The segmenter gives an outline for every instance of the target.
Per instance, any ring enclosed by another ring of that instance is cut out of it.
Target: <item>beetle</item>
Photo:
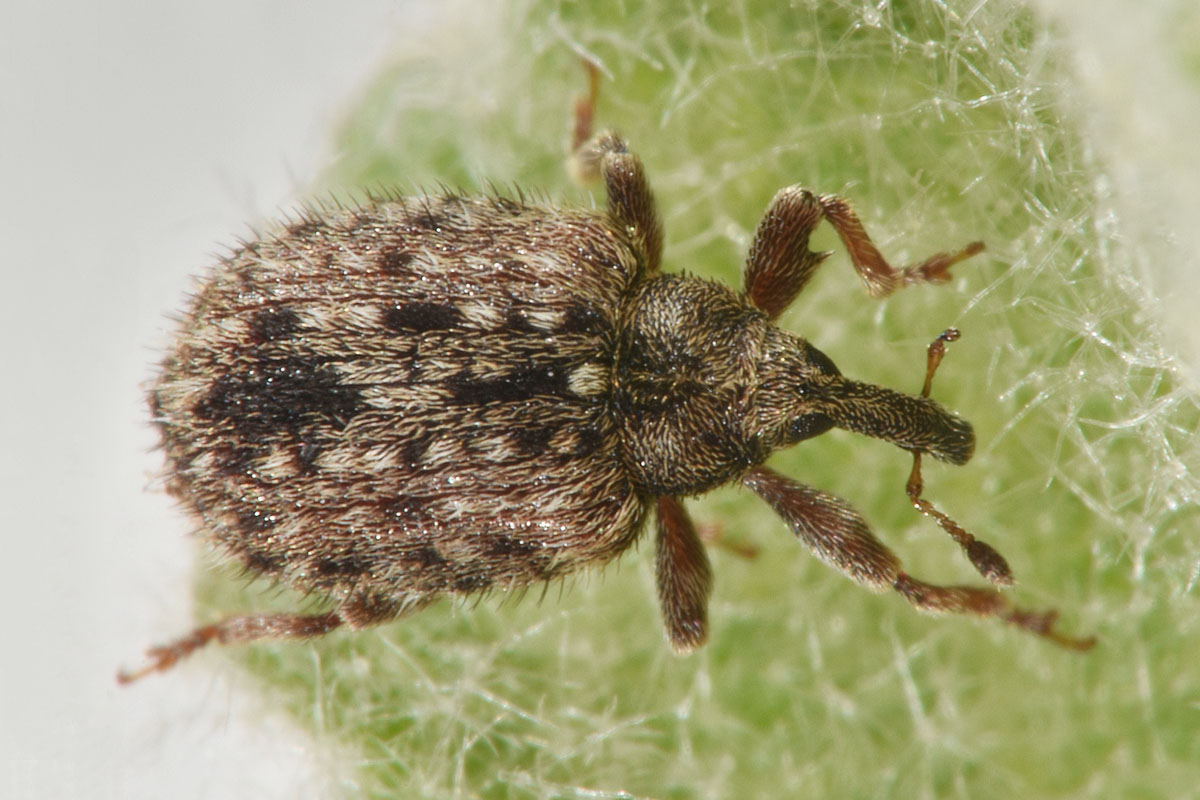
[[[607,210],[564,209],[501,196],[368,197],[361,205],[312,207],[232,251],[202,282],[149,397],[168,462],[167,488],[199,521],[204,534],[251,572],[330,599],[333,608],[318,614],[267,613],[230,617],[149,652],[148,665],[118,675],[123,683],[169,667],[204,644],[318,636],[343,626],[359,630],[413,612],[441,595],[515,590],[613,560],[637,540],[653,510],[658,597],[670,645],[685,653],[706,641],[711,565],[682,499],[736,482],[762,497],[820,558],[875,591],[895,590],[920,610],[996,617],[1067,647],[1086,650],[1094,641],[1059,634],[1053,613],[1016,609],[996,588],[934,585],[911,577],[848,502],[766,468],[767,455],[837,427],[883,440],[914,454],[908,498],[955,537],[979,572],[998,588],[1013,582],[1004,559],[922,498],[921,456],[963,465],[976,443],[971,425],[930,399],[930,384],[952,330],[930,346],[923,393],[911,395],[846,378],[824,352],[774,324],[829,254],[809,251],[809,235],[822,220],[832,224],[870,295],[881,298],[906,285],[945,283],[954,264],[984,249],[979,241],[899,270],[885,261],[845,199],[790,186],[775,194],[754,234],[740,289],[661,270],[663,234],[643,164],[615,132],[590,135],[597,79],[591,70],[591,92],[577,105],[572,164],[578,175],[605,185]]]

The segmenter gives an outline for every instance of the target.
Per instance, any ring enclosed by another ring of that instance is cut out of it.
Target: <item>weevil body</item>
[[[587,139],[586,123],[576,142],[580,169],[605,181],[607,212],[542,207],[500,197],[377,198],[353,208],[314,208],[236,250],[204,280],[149,398],[168,461],[168,489],[198,518],[205,534],[251,571],[330,598],[333,610],[315,615],[265,614],[229,618],[151,652],[151,663],[122,681],[165,668],[205,643],[319,635],[343,625],[359,629],[409,613],[442,595],[517,589],[610,561],[632,545],[654,513],[659,600],[670,641],[683,652],[705,641],[711,568],[681,499],[735,481],[763,496],[820,557],[875,590],[894,589],[923,610],[993,615],[1072,647],[1091,645],[1053,632],[1053,614],[1016,610],[995,589],[936,586],[913,579],[845,501],[786,479],[761,464],[773,450],[839,427],[883,439],[915,454],[910,498],[957,537],[983,575],[1002,585],[1012,580],[1002,558],[920,499],[919,459],[923,453],[959,465],[970,458],[975,438],[968,424],[923,394],[909,395],[846,379],[823,352],[774,325],[826,255],[808,251],[809,232],[823,219],[833,224],[872,295],[882,296],[906,284],[945,281],[950,265],[982,249],[978,243],[898,271],[885,262],[844,200],[791,187],[778,192],[757,230],[739,293],[713,282],[660,272],[662,232],[641,163],[614,133]]]

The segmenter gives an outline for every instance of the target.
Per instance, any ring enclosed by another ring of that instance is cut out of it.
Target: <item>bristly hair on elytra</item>
[[[828,255],[808,250],[809,233],[823,220],[832,224],[870,295],[882,298],[907,285],[946,282],[952,265],[983,250],[978,242],[898,270],[885,261],[845,199],[790,186],[777,192],[757,228],[740,289],[660,270],[663,234],[643,165],[616,133],[591,134],[599,77],[589,65],[590,92],[576,104],[571,166],[576,177],[605,184],[607,211],[561,208],[497,194],[374,195],[359,204],[310,205],[234,249],[204,278],[149,395],[166,456],[168,489],[199,521],[204,535],[251,572],[330,599],[332,610],[314,614],[265,613],[230,617],[151,651],[147,666],[118,674],[122,683],[168,668],[204,644],[318,636],[343,626],[358,630],[413,612],[441,595],[520,590],[611,561],[636,541],[654,511],[657,590],[669,642],[680,653],[699,647],[708,637],[709,560],[682,499],[735,482],[764,498],[814,554],[871,589],[896,591],[920,610],[995,617],[1069,648],[1086,650],[1094,643],[1055,631],[1056,613],[1015,608],[997,588],[935,585],[913,578],[846,501],[783,476],[763,465],[770,453],[838,427],[889,442],[913,454],[908,499],[952,535],[981,575],[998,588],[1013,582],[1005,560],[922,497],[921,457],[963,465],[976,442],[971,426],[930,399],[932,377],[956,331],[948,330],[930,345],[922,394],[909,395],[847,378],[811,343],[774,325]]]

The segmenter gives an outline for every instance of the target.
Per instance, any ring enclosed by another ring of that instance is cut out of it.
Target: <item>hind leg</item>
[[[134,671],[121,670],[116,677],[119,683],[128,684],[151,673],[168,670],[183,659],[212,642],[223,644],[245,643],[267,638],[291,638],[306,639],[324,635],[341,626],[344,622],[337,612],[315,615],[267,614],[231,617],[214,624],[200,627],[169,644],[152,648],[146,652],[150,662]]]
[[[148,663],[135,670],[121,670],[117,676],[118,683],[127,684],[153,673],[167,670],[196,651],[213,642],[223,645],[248,643],[264,639],[309,639],[322,636],[344,625],[356,630],[389,621],[403,613],[414,610],[420,603],[414,603],[403,606],[393,601],[356,595],[344,603],[335,611],[311,615],[279,613],[245,615],[230,617],[216,623],[197,628],[187,635],[166,645],[154,647],[147,651]]]

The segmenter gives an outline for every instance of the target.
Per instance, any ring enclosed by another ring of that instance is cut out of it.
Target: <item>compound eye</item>
[[[828,417],[822,414],[807,414],[797,418],[789,424],[788,433],[788,442],[795,443],[819,435],[831,429],[834,425],[833,421]]]
[[[807,361],[823,374],[837,375],[841,375],[840,371],[827,355],[810,344],[806,342],[804,344],[805,348],[804,355]]]

